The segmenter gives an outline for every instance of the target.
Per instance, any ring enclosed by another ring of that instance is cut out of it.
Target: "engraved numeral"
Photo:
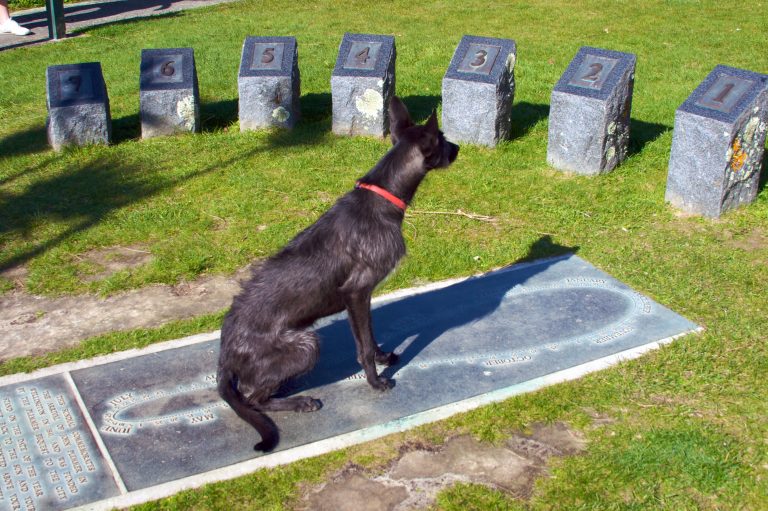
[[[729,83],[725,85],[723,89],[717,97],[713,98],[713,101],[720,103],[723,103],[734,87],[735,86],[733,83]]]
[[[599,63],[594,63],[589,66],[591,71],[585,75],[580,78],[585,81],[596,82],[599,78],[600,73],[603,69],[603,65]]]
[[[355,59],[358,64],[365,64],[369,58],[369,55],[370,47],[367,47],[355,55]]]
[[[488,52],[484,50],[481,50],[475,53],[475,60],[474,60],[469,64],[474,67],[479,67],[485,64],[486,62],[486,58],[488,54]]]
[[[274,61],[275,55],[274,56],[275,48],[273,47],[271,48],[266,48],[263,53],[262,55],[261,62],[265,64],[272,63],[270,62]]]
[[[73,75],[69,77],[68,76],[67,82],[73,86],[74,88],[75,93],[79,93],[82,82],[82,79],[80,75]]]
[[[175,69],[173,65],[176,61],[171,60],[162,64],[160,68],[160,72],[163,76],[167,76],[169,77],[174,75],[175,73]]]

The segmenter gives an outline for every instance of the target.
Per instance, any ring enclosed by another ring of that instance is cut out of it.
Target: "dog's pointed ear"
[[[439,130],[437,117],[436,110],[433,109],[433,111],[431,115],[428,119],[425,125],[427,131],[436,134]]]
[[[389,108],[390,134],[391,140],[393,145],[396,144],[404,132],[406,130],[413,125],[410,115],[405,105],[397,96],[393,96],[390,101]]]

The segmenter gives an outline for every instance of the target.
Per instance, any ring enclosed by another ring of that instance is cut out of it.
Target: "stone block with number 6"
[[[665,199],[674,206],[686,212],[711,217],[718,217],[726,211],[752,202],[757,194],[764,153],[768,118],[768,76],[719,64],[676,111]]]
[[[509,138],[511,127],[511,113],[515,90],[514,69],[516,58],[516,42],[508,39],[498,39],[470,36],[464,36],[456,49],[442,82],[442,129],[449,140],[456,143],[468,143],[493,147],[500,141]]]
[[[108,95],[100,63],[99,62],[49,66],[46,71],[48,117],[47,124],[47,131],[49,143],[56,151],[68,145],[109,144],[111,139],[111,119]]]
[[[388,106],[391,98],[395,93],[395,70],[396,54],[394,36],[346,33],[342,39],[335,67],[331,79],[332,103],[332,132],[341,135],[367,135],[383,137],[389,132]]]
[[[558,169],[589,175],[610,172],[627,157],[636,57],[632,54],[582,46],[554,88],[551,97],[547,154],[548,163]]]
[[[296,123],[300,115],[300,80],[296,39],[292,37],[248,37],[244,42],[238,81],[240,131],[273,127],[292,128]]]
[[[148,138],[186,132],[198,132],[200,127],[199,94],[193,48],[175,48],[173,49],[143,49],[141,56],[140,79],[140,110],[142,138]]]

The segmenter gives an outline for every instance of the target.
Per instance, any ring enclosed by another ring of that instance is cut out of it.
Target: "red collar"
[[[407,207],[406,203],[386,190],[378,186],[370,184],[364,183],[358,181],[355,186],[356,190],[360,188],[365,189],[377,194],[390,202],[396,206],[403,211],[405,211]]]

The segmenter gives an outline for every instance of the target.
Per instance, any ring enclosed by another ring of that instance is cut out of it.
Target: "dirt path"
[[[16,290],[0,296],[0,361],[22,356],[40,354],[74,346],[80,341],[107,332],[159,326],[170,321],[189,318],[219,311],[229,306],[233,297],[239,290],[239,282],[249,274],[246,267],[230,277],[207,277],[174,286],[158,285],[130,291],[105,298],[92,295],[84,295],[50,298],[31,295],[21,290]]]

